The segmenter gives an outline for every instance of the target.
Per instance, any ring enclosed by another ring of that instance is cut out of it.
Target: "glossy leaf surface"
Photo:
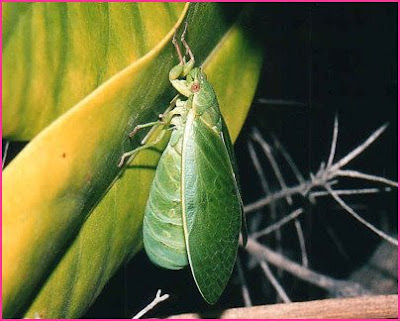
[[[182,13],[184,3],[70,3],[9,3],[5,5],[4,20],[3,63],[3,86],[3,137],[15,140],[30,140],[48,124],[73,106],[110,78],[145,55],[163,39]]]

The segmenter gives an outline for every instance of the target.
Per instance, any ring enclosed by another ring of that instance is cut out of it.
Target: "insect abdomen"
[[[169,144],[161,156],[151,188],[149,198],[147,204],[144,218],[143,233],[144,247],[151,261],[160,266],[169,269],[180,269],[188,265],[188,261],[184,236],[182,221],[182,208],[180,191],[181,177],[181,157],[176,148]]]

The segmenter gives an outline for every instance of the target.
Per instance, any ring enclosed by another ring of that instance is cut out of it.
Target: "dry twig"
[[[221,311],[216,311],[205,314],[185,314],[170,316],[169,319],[195,319],[204,318],[237,319],[244,319],[248,318],[257,319],[350,319],[371,319],[376,318],[381,319],[398,317],[398,295],[381,295],[379,296],[366,296],[354,298],[329,299],[303,302],[290,303],[267,305],[243,308],[234,308]]]
[[[250,213],[267,205],[274,201],[296,194],[300,194],[307,197],[312,190],[320,187],[324,187],[327,183],[332,184],[334,179],[344,173],[340,171],[342,167],[346,165],[371,145],[383,132],[388,125],[384,125],[377,130],[365,141],[344,157],[337,162],[328,167],[326,167],[322,162],[320,168],[316,174],[310,174],[310,179],[301,184],[283,189],[266,197],[245,206],[245,212]],[[397,183],[389,180],[386,182],[392,186],[397,187]],[[374,176],[365,174],[367,178],[372,178],[369,180],[377,181]],[[329,160],[334,158],[330,156]]]
[[[258,157],[256,153],[252,142],[248,140],[248,146],[251,159],[259,177],[264,194],[267,195],[271,194],[270,188],[268,184],[262,167]],[[282,235],[279,228],[274,230],[274,234],[278,252],[282,254],[282,246],[281,248],[282,240]],[[276,221],[278,216],[275,202],[271,202],[270,206],[271,218],[274,221]],[[279,270],[278,273],[282,273]]]
[[[4,149],[4,154],[2,156],[2,169],[4,169],[4,167],[6,160],[7,155],[10,143],[9,141],[6,141]]]
[[[294,211],[277,222],[260,231],[252,233],[250,237],[256,238],[260,238],[258,237],[264,236],[274,231],[278,230],[284,225],[297,217],[304,212],[301,208]]]
[[[313,191],[317,188],[323,188],[348,212],[360,222],[372,231],[387,241],[397,246],[398,242],[396,240],[366,221],[351,208],[339,197],[339,193],[356,194],[360,194],[366,192],[366,190],[360,191],[359,189],[343,191],[336,191],[331,187],[337,183],[336,178],[343,177],[358,178],[363,180],[381,183],[397,188],[397,182],[378,176],[368,174],[353,170],[345,170],[342,168],[359,155],[371,145],[383,132],[386,128],[387,124],[380,127],[362,143],[344,157],[334,163],[336,149],[338,137],[338,123],[337,118],[335,118],[332,142],[330,152],[327,163],[322,162],[319,169],[316,174],[310,173],[310,179],[306,181],[302,181],[298,174],[296,176],[300,183],[296,186],[287,188],[268,144],[266,144],[257,130],[253,131],[253,139],[257,141],[263,149],[282,188],[280,191],[269,195],[251,204],[245,205],[245,212],[248,213],[261,208],[279,199],[286,198],[291,205],[291,196],[298,194],[308,198],[312,203],[315,199],[315,193],[320,193],[319,195],[325,195],[320,192]],[[297,223],[296,229],[297,229],[302,253],[303,263],[305,260],[305,246],[302,242],[301,233]],[[292,169],[297,167],[295,167],[288,162]],[[285,159],[292,161],[286,155]],[[367,192],[371,192],[370,188]]]
[[[299,182],[300,183],[304,182],[304,178],[297,166],[290,155],[286,150],[284,147],[276,137],[273,137],[275,146],[281,153],[290,167],[293,172],[295,176]]]
[[[165,294],[161,296],[161,292],[160,288],[157,292],[155,297],[152,302],[134,316],[133,315],[132,319],[138,319],[140,318],[147,313],[157,305],[162,302],[168,299],[169,298],[169,294]]]
[[[349,296],[364,295],[369,293],[369,291],[363,288],[360,284],[353,282],[338,280],[334,279],[311,270],[292,261],[280,254],[275,252],[251,238],[249,238],[245,249],[251,254],[261,261],[266,261],[305,281],[327,290],[336,296]]]
[[[382,190],[378,188],[370,188],[354,189],[344,190],[346,189],[339,190],[335,190],[336,195],[352,195],[371,194],[378,193],[383,191],[388,192],[392,191],[390,187],[386,187],[386,188]],[[314,192],[311,192],[309,196],[310,198],[314,199],[318,197],[325,196],[331,196],[329,192],[327,191],[318,191]]]
[[[375,233],[383,239],[396,246],[398,246],[398,242],[397,240],[378,229],[370,223],[365,220],[361,217],[349,206],[336,194],[334,190],[332,190],[329,186],[325,186],[326,189],[339,204],[344,209],[365,226]]]
[[[275,289],[282,301],[286,303],[292,302],[291,301],[286,293],[286,292],[282,286],[277,279],[276,279],[268,265],[265,261],[260,261],[260,265],[264,273],[271,284]]]
[[[275,159],[272,154],[271,148],[263,139],[260,133],[257,129],[253,129],[252,137],[255,141],[259,143],[268,159],[279,183],[282,189],[286,189],[288,187],[287,186],[283,178],[283,176]],[[293,201],[292,200],[291,195],[287,195],[286,198],[289,205],[292,205]]]
[[[251,301],[250,295],[248,287],[243,271],[241,263],[239,256],[238,256],[236,264],[237,264],[237,267],[239,276],[241,283],[241,287],[243,300],[246,307],[249,307],[253,305]]]
[[[306,267],[308,266],[308,259],[306,249],[305,240],[301,225],[299,220],[296,218],[294,222],[295,223],[296,231],[298,236],[301,253],[302,261],[302,265]]]

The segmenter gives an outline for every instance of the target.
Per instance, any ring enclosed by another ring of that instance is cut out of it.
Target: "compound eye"
[[[200,84],[196,82],[194,83],[193,83],[191,87],[191,91],[194,93],[199,91],[200,89]]]

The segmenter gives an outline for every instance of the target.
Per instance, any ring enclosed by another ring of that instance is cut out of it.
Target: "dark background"
[[[381,125],[388,122],[389,127],[377,142],[350,164],[349,168],[397,180],[397,14],[397,4],[356,3],[350,4],[257,4],[255,25],[247,25],[265,48],[264,64],[258,89],[247,121],[235,146],[238,161],[245,204],[262,197],[261,187],[248,154],[247,143],[252,128],[257,127],[268,141],[273,133],[290,153],[303,174],[317,171],[320,163],[328,158],[334,118],[338,114],[339,124],[339,136],[337,157],[342,157],[359,144]],[[150,302],[159,288],[172,296],[167,303],[156,308],[146,317],[153,317],[189,311],[200,311],[209,309],[200,296],[188,269],[179,272],[160,269],[149,262],[145,254],[141,252],[122,268],[109,283],[85,317],[90,318],[110,318],[131,317]],[[364,264],[381,240],[337,206],[331,198],[323,198],[314,206],[300,200],[299,205],[309,210],[301,219],[305,234],[310,263],[313,270],[344,280],[352,271]],[[387,232],[397,233],[397,192],[355,197],[348,202],[365,218]],[[254,304],[276,303],[276,295],[256,266],[245,271]],[[284,274],[281,281],[293,301],[302,301],[327,297],[328,293]],[[217,308],[243,305],[235,273]],[[299,259],[298,242],[292,226],[283,231],[283,252],[294,261]],[[265,169],[271,177],[272,188],[279,189],[265,160]],[[296,183],[287,171],[283,173],[290,186]],[[371,183],[354,185],[360,187],[377,186]],[[353,186],[351,181],[345,181],[344,186],[348,188]],[[246,255],[241,253],[242,262],[248,263]],[[268,209],[261,214],[268,215]]]

